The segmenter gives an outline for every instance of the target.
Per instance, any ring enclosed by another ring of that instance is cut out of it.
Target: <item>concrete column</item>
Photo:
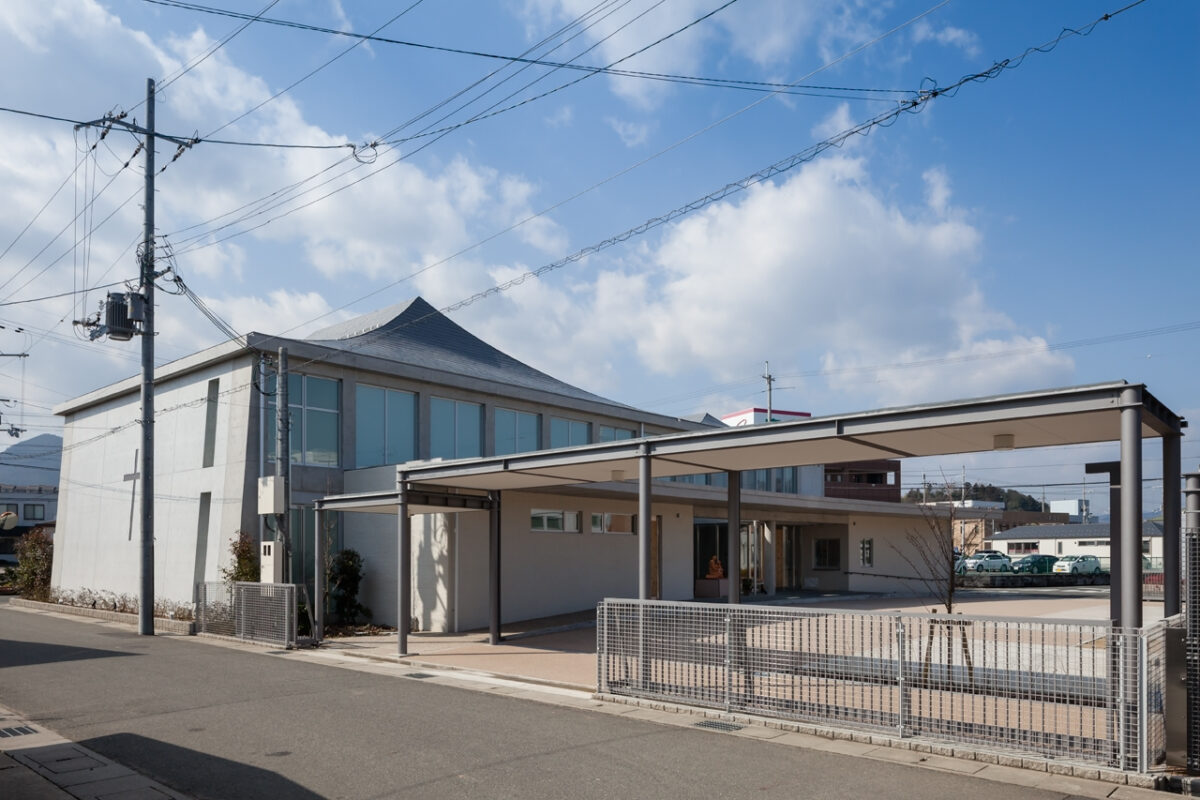
[[[401,474],[399,484],[399,500],[397,508],[398,518],[398,560],[397,603],[398,655],[402,657],[408,655],[407,642],[411,624],[411,520],[409,514],[406,478]]]
[[[728,579],[728,603],[737,605],[740,601],[741,578],[740,549],[740,517],[741,473],[737,471],[728,471],[727,476],[728,487],[727,494],[728,521],[727,564],[726,574]]]
[[[776,581],[776,551],[777,545],[776,522],[764,522],[764,586],[767,596],[774,596],[777,590]]]
[[[489,494],[491,502],[489,513],[489,639],[491,645],[497,645],[502,641],[501,628],[502,613],[501,602],[502,591],[501,576],[501,493],[496,491]]]
[[[1162,439],[1163,501],[1163,538],[1164,617],[1179,614],[1182,608],[1181,595],[1181,481],[1181,436],[1167,433]]]
[[[311,599],[314,623],[313,638],[318,642],[323,640],[324,619],[325,605],[324,599],[325,585],[325,570],[324,555],[326,550],[325,539],[325,527],[326,511],[318,504],[314,512],[315,523],[314,540],[314,595]]]
[[[1121,400],[1121,543],[1121,618],[1118,625],[1128,628],[1140,628],[1142,624],[1142,562],[1141,558],[1142,500],[1142,438],[1141,434],[1142,402],[1140,387],[1133,386],[1123,390]]]
[[[649,599],[651,583],[651,486],[652,469],[649,443],[642,443],[640,447],[639,462],[638,527],[638,584],[640,601]]]

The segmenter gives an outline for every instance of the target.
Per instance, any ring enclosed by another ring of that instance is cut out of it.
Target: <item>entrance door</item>
[[[778,526],[777,533],[777,584],[779,589],[798,589],[800,581],[800,530],[797,525]]]

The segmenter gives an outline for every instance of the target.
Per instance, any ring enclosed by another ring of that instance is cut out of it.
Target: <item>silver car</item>
[[[1012,568],[1010,559],[1004,554],[994,551],[978,551],[963,562],[963,568],[967,571],[973,571],[977,572],[992,571],[1009,572]]]
[[[1058,573],[1083,574],[1098,574],[1103,570],[1097,556],[1087,555],[1071,555],[1060,557],[1053,567],[1053,572]]]

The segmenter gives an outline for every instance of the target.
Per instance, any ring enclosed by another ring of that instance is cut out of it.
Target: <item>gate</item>
[[[293,648],[297,645],[296,585],[243,582],[210,582],[197,585],[197,606],[196,617],[197,633],[234,637],[239,639]]]

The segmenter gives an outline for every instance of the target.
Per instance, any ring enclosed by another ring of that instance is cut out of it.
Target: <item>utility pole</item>
[[[140,475],[142,482],[141,530],[138,631],[139,635],[154,635],[155,576],[154,571],[154,345],[155,328],[154,315],[154,282],[158,275],[155,270],[155,81],[147,78],[147,114],[145,127],[124,121],[125,114],[111,115],[92,123],[82,123],[75,127],[94,126],[101,122],[107,127],[118,126],[132,133],[145,135],[144,218],[143,239],[139,254],[139,292],[128,295],[110,295],[109,304],[115,296],[128,305],[127,317],[123,314],[119,332],[98,321],[80,323],[96,329],[90,336],[94,339],[106,333],[117,340],[128,340],[134,332],[131,322],[140,322],[142,374],[140,394],[142,439],[140,451]],[[162,136],[180,147],[176,158],[196,141]]]
[[[277,427],[275,473],[276,481],[282,485],[284,511],[276,516],[276,539],[278,549],[283,553],[284,581],[289,583],[293,577],[290,573],[291,563],[291,543],[289,533],[290,513],[290,406],[288,380],[288,355],[286,347],[279,347],[278,352],[278,362],[276,382],[276,401]]]
[[[154,635],[153,619],[155,588],[154,561],[154,402],[153,391],[154,369],[154,260],[155,250],[154,233],[155,145],[155,81],[147,78],[147,116],[145,150],[144,230],[141,256],[140,287],[144,300],[142,336],[142,376],[141,389],[142,423],[141,470],[143,483],[141,545],[139,620],[139,635]]]
[[[766,422],[769,423],[773,421],[772,394],[772,386],[774,379],[769,370],[769,361],[764,361],[764,374],[762,377],[766,380],[767,404],[767,415]]]

